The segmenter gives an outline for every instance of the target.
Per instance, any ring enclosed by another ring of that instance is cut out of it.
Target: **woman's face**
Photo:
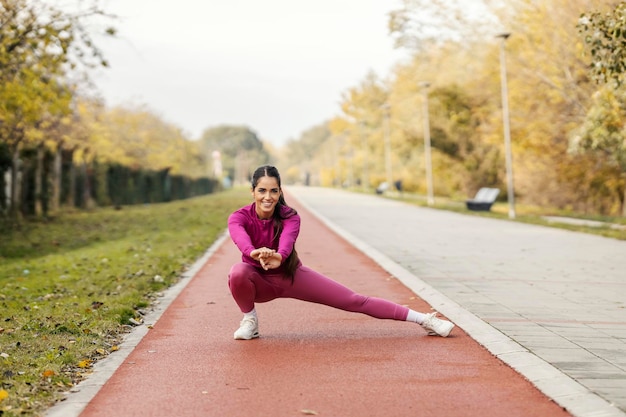
[[[278,202],[281,191],[276,178],[274,177],[263,176],[258,181],[256,187],[251,191],[254,199],[257,216],[262,219],[266,219],[271,218]]]

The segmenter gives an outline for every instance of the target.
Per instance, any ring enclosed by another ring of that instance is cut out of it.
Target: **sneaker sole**
[[[442,334],[441,335],[433,331],[428,331],[427,335],[430,336],[435,336],[448,337],[451,332],[454,328],[455,327],[454,325],[450,327],[450,328],[446,333]]]
[[[252,336],[248,338],[241,336],[234,335],[234,340],[251,340],[259,337],[259,333],[258,332],[252,335]]]

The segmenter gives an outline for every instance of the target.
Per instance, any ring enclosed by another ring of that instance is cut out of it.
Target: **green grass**
[[[85,212],[65,213],[47,221],[26,221],[18,228],[0,234],[0,414],[4,416],[39,415],[74,385],[87,376],[93,363],[116,350],[122,336],[131,329],[130,319],[140,320],[161,291],[176,282],[183,271],[202,255],[225,229],[228,215],[235,209],[250,202],[249,191],[235,190],[207,196],[164,204],[124,207],[120,210],[106,208]]]

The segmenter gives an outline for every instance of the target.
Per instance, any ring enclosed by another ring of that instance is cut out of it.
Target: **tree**
[[[494,30],[502,26],[498,18],[482,0],[472,0],[469,5],[467,0],[402,0],[402,7],[391,12],[389,19],[389,31],[395,41],[396,47],[401,47],[416,51],[424,51],[433,46],[437,47],[449,42],[464,43],[470,40],[483,39],[494,34]]]
[[[626,72],[626,2],[620,2],[611,11],[604,13],[597,11],[582,14],[577,27],[587,47],[591,60],[588,70],[597,83],[604,84],[597,93],[593,95],[592,104],[587,113],[584,122],[571,141],[571,148],[574,153],[582,152],[591,155],[600,163],[613,167],[617,170],[617,178],[613,179],[614,188],[621,187],[622,191],[619,196],[622,215],[626,217],[626,125],[623,121],[626,116],[626,92],[623,83]]]
[[[50,122],[71,113],[69,100],[75,87],[68,82],[70,74],[79,71],[79,67],[89,68],[98,65],[107,65],[82,22],[89,17],[104,14],[95,1],[84,11],[67,13],[37,0],[1,0],[0,6],[0,140],[6,144],[13,157],[11,193],[11,209],[16,213],[18,166],[20,149],[25,146],[35,146],[43,140],[41,132]],[[115,30],[108,28],[107,33],[114,34]]]
[[[298,182],[302,181],[308,185],[316,179],[315,164],[313,158],[331,134],[327,122],[323,122],[304,131],[301,135],[299,139],[287,141],[284,151],[284,161],[281,161],[284,168],[283,180],[290,182]]]
[[[593,98],[593,103],[583,124],[571,141],[571,150],[575,153],[582,152],[592,155],[598,163],[613,168],[612,180],[606,182],[611,190],[617,196],[616,201],[621,201],[621,214],[626,217],[626,92],[623,88],[615,90],[607,86],[596,93]],[[618,192],[621,187],[622,193]]]
[[[343,113],[342,120],[335,120],[332,124],[332,132],[335,136],[342,135],[348,138],[343,145],[349,148],[350,157],[356,178],[359,178],[365,188],[369,188],[370,184],[378,184],[385,179],[385,169],[383,144],[384,140],[383,124],[384,118],[383,106],[390,100],[390,89],[388,83],[373,72],[369,72],[364,79],[357,86],[350,88],[342,95],[341,108]]]
[[[611,11],[604,13],[597,11],[583,14],[579,20],[578,27],[588,47],[591,57],[590,72],[597,81],[606,83],[611,80],[618,84],[622,84],[626,69],[626,2],[620,2]]]
[[[85,125],[82,129],[87,136],[86,142],[93,154],[99,161],[120,164],[139,169],[162,170],[167,168],[173,173],[191,176],[206,175],[206,158],[200,158],[199,146],[188,139],[179,127],[169,123],[145,105],[125,105],[107,109],[99,101],[83,100],[77,104],[76,126]],[[79,135],[80,131],[74,131],[73,136]]]
[[[222,166],[229,178],[239,183],[248,183],[254,169],[258,166],[269,162],[269,155],[256,133],[246,126],[223,125],[204,130],[200,140],[202,152],[206,155],[211,155],[216,151],[220,152]]]
[[[23,68],[13,79],[0,83],[0,134],[0,138],[7,146],[9,151],[12,156],[10,208],[13,215],[17,215],[17,205],[19,190],[18,177],[20,149],[25,142],[34,144],[42,141],[41,129],[52,119],[61,117],[69,111],[69,95],[67,90],[53,79],[49,80],[43,79],[37,71]]]

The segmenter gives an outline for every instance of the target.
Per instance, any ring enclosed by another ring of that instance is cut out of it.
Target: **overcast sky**
[[[192,138],[198,138],[204,129],[222,124],[245,124],[255,131],[260,138],[280,146],[289,138],[297,139],[301,132],[338,114],[342,92],[360,83],[371,69],[383,78],[389,75],[394,64],[407,57],[407,52],[395,50],[387,28],[388,12],[400,6],[398,0],[318,0],[312,1],[267,0],[107,0],[105,10],[119,15],[117,40],[99,42],[112,68],[97,73],[94,80],[109,106],[127,103],[145,104],[165,120],[180,127]]]

